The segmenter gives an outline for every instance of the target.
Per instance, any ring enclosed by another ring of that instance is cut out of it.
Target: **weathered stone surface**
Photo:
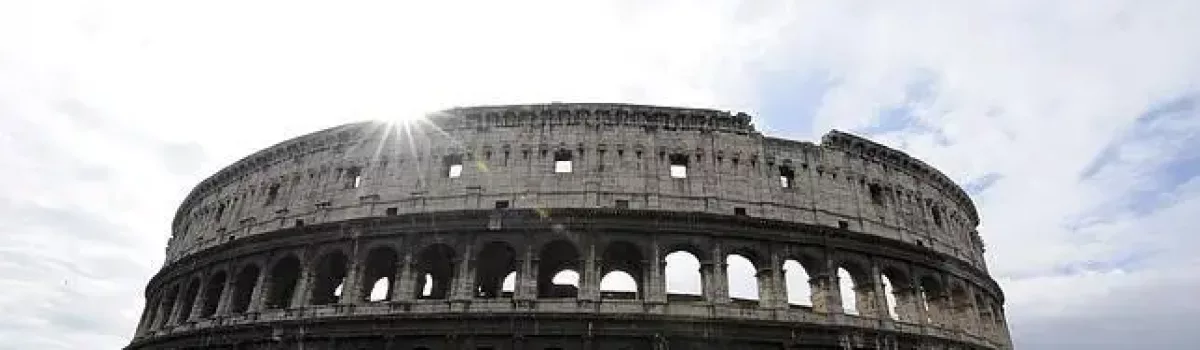
[[[965,192],[935,169],[903,153],[842,132],[830,131],[819,144],[768,137],[756,132],[748,115],[706,110],[610,104],[553,104],[460,108],[437,113],[427,121],[408,124],[360,123],[340,126],[289,140],[244,158],[200,183],[177,210],[164,268],[148,283],[146,308],[130,349],[201,348],[545,349],[964,348],[1010,348],[1001,289],[986,273],[976,211]],[[676,250],[688,252],[701,262],[702,295],[667,295],[663,259]],[[759,301],[730,298],[725,268],[728,253],[744,256],[756,266]],[[812,307],[788,305],[782,264],[796,259],[811,277]],[[636,292],[599,291],[600,277],[611,271],[628,272],[638,284]],[[552,275],[567,268],[580,273],[579,287],[552,284]],[[850,272],[856,296],[841,296],[836,270]],[[895,317],[889,316],[882,276],[893,284]],[[373,285],[382,278],[388,289],[385,300],[368,300]],[[843,314],[842,298],[856,300],[858,316]],[[501,290],[502,280],[514,273],[513,290]]]

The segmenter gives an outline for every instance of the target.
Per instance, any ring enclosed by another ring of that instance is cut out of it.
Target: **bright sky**
[[[1200,147],[1200,0],[1027,0],[931,1],[810,0],[794,1],[624,0],[588,5],[562,1],[441,1],[418,4],[395,1],[128,1],[0,0],[0,177],[0,291],[0,349],[118,348],[128,343],[140,312],[144,283],[161,265],[171,214],[193,184],[239,157],[292,136],[352,120],[397,118],[459,105],[537,102],[622,102],[709,107],[750,112],[759,128],[775,136],[813,140],[832,127],[860,133],[924,159],[969,188],[980,209],[989,265],[1006,290],[1008,315],[1018,349],[1186,349],[1200,342],[1193,320],[1200,317],[1200,256],[1192,253],[1200,244],[1200,160],[1194,150]]]

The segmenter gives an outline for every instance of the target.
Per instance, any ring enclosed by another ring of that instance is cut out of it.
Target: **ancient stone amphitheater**
[[[177,210],[163,268],[147,283],[145,309],[129,349],[1004,349],[1012,348],[1003,311],[1003,292],[986,271],[976,211],[966,193],[938,170],[899,151],[841,132],[831,131],[816,143],[763,136],[746,115],[709,110],[630,105],[556,104],[453,108],[410,123],[365,122],[340,126],[288,140],[244,158],[197,185]]]

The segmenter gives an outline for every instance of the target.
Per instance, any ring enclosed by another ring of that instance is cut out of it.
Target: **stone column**
[[[593,239],[588,239],[585,245],[584,257],[581,271],[580,271],[578,299],[584,301],[594,301],[599,299],[600,280],[599,271],[599,265],[596,258],[595,245]]]
[[[873,318],[884,318],[877,303],[879,301],[875,292],[879,288],[878,283],[874,283],[870,280],[869,282],[854,286],[855,298],[855,305],[859,316]]]
[[[813,310],[820,313],[833,314],[839,314],[844,312],[842,305],[840,291],[838,281],[838,277],[834,274],[829,274],[827,270],[814,274],[809,281],[812,297]]]
[[[342,292],[337,302],[341,304],[362,304],[364,299],[363,295],[364,289],[370,286],[364,286],[362,272],[366,264],[362,261],[363,257],[358,251],[356,242],[354,254],[348,257],[347,273],[342,283]]]
[[[315,277],[311,262],[306,259],[301,261],[299,275],[291,301],[291,308],[299,308],[308,306],[312,293],[311,289],[313,284],[312,281]]]
[[[911,287],[901,287],[893,286],[893,290],[896,300],[896,307],[897,319],[900,321],[914,323],[921,323],[919,317],[918,309],[921,307],[918,295],[915,288]]]
[[[714,244],[707,275],[711,277],[706,282],[705,287],[710,290],[710,297],[708,300],[713,303],[724,304],[730,303],[727,273],[727,264],[720,244]]]
[[[525,238],[526,242],[523,251],[523,256],[518,262],[519,266],[514,287],[514,299],[517,303],[527,307],[531,305],[533,300],[537,299],[537,267],[538,262],[535,258],[532,237],[527,235]]]
[[[413,261],[412,252],[405,252],[403,256],[398,263],[395,276],[393,276],[392,281],[391,295],[389,299],[395,302],[406,303],[410,302],[414,299],[416,292],[414,289],[416,277],[412,269]]]
[[[463,250],[463,254],[459,260],[459,264],[455,265],[456,270],[453,279],[449,299],[453,301],[468,301],[474,298],[474,291],[475,261],[473,254],[473,243],[467,243]]]
[[[638,290],[642,298],[648,303],[652,303],[659,304],[667,302],[665,279],[665,261],[658,244],[657,237],[653,237],[651,244],[651,258],[643,263],[644,272],[643,285],[643,290]]]
[[[233,289],[238,276],[230,271],[232,271],[231,269],[227,269],[225,284],[222,289],[222,293],[218,302],[218,306],[214,315],[217,316],[225,316],[229,314],[229,308],[230,310],[233,296],[236,292]]]
[[[186,292],[186,286],[184,283],[180,283],[179,287],[176,292],[172,305],[169,306],[169,317],[163,321],[162,325],[172,325],[177,324],[183,308],[183,297]]]
[[[873,260],[869,269],[871,283],[873,288],[870,289],[869,299],[875,314],[871,315],[881,319],[891,320],[891,309],[893,305],[889,304],[887,298],[887,291],[884,286],[882,275],[878,266]],[[889,279],[889,283],[892,283]]]
[[[264,265],[260,271],[255,284],[252,288],[250,303],[247,308],[247,312],[258,312],[263,309],[266,297],[267,286],[269,273],[268,266]]]
[[[203,311],[203,305],[206,301],[207,296],[205,294],[207,291],[207,285],[212,276],[210,275],[200,279],[197,292],[192,303],[192,308],[188,311],[189,316],[187,320],[180,320],[185,321],[193,319],[199,319],[202,311]]]

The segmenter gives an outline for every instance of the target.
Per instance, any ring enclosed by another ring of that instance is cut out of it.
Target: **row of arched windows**
[[[525,292],[538,298],[576,298],[585,287],[589,263],[571,241],[554,240],[537,249],[530,276],[520,277],[522,262],[512,244],[501,241],[486,242],[469,261],[473,282],[455,282],[462,269],[463,259],[449,244],[431,244],[414,253],[410,265],[403,264],[399,252],[388,245],[369,248],[356,265],[341,249],[319,255],[306,266],[297,255],[286,255],[271,262],[265,270],[253,262],[239,267],[230,281],[224,270],[213,273],[204,278],[194,277],[168,289],[149,304],[144,324],[155,328],[221,314],[239,314],[262,309],[283,309],[297,306],[381,302],[395,300],[448,299],[455,295],[468,298],[514,298],[524,277],[532,290]],[[757,301],[765,306],[772,301],[778,306],[808,308],[917,323],[958,324],[965,317],[974,317],[982,325],[1003,323],[999,306],[979,293],[973,299],[959,283],[946,294],[940,280],[927,276],[915,282],[898,269],[882,268],[874,279],[865,269],[848,263],[836,268],[836,273],[825,278],[820,268],[793,258],[784,260],[774,278],[774,269],[756,266],[753,254],[739,253],[727,254],[719,272],[703,264],[691,248],[671,250],[663,258],[662,275],[655,274],[642,249],[628,241],[613,241],[600,249],[592,266],[598,277],[595,297],[602,299],[645,299],[647,283],[662,283],[666,301],[711,300],[724,291],[731,302],[742,303]],[[826,305],[829,292],[840,296],[841,306]],[[725,279],[706,294],[704,286],[722,275]],[[454,285],[470,285],[470,291],[456,291]],[[397,279],[408,279],[408,283],[397,283]],[[256,296],[262,303],[255,307]],[[818,279],[808,272],[815,271]],[[780,286],[763,288],[776,283]]]

